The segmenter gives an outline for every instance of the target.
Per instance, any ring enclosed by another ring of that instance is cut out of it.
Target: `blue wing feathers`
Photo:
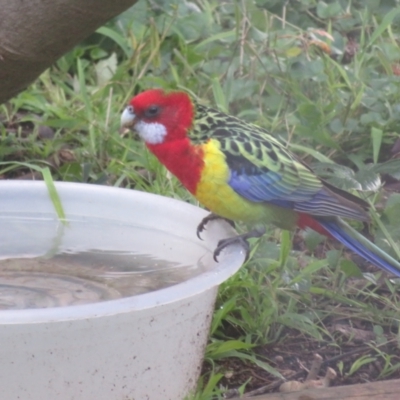
[[[296,186],[284,179],[284,174],[271,171],[260,174],[248,174],[244,172],[231,171],[228,183],[238,194],[250,201],[259,203],[262,202],[273,204],[296,211],[316,216],[337,216],[362,220],[366,220],[366,214],[361,208],[343,201],[341,197],[336,195],[321,183],[319,187],[306,186],[299,178],[299,182]]]
[[[304,188],[292,186],[284,182],[282,174],[274,172],[269,172],[265,174],[255,175],[249,175],[232,171],[228,183],[236,192],[250,201],[259,202],[266,202],[283,200],[287,200],[290,202],[299,202],[309,200],[315,192],[311,192],[310,190],[304,190]]]

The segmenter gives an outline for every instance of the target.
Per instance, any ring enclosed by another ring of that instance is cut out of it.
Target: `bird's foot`
[[[210,213],[209,215],[202,219],[202,220],[198,226],[196,231],[197,237],[202,241],[201,234],[205,228],[205,227],[208,223],[208,222],[219,219],[225,220],[227,222],[234,228],[235,228],[234,222],[233,221],[226,218],[224,218],[213,213]]]
[[[247,240],[251,238],[259,238],[265,234],[266,230],[264,226],[259,227],[252,230],[247,233],[235,236],[230,238],[224,239],[219,241],[217,247],[214,252],[213,257],[216,262],[218,262],[218,257],[222,251],[224,249],[229,246],[233,244],[237,245],[237,244],[241,245],[244,249],[245,253],[245,262],[248,258],[250,253],[250,246]]]

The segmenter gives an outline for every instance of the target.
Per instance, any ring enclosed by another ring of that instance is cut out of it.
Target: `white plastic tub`
[[[218,285],[236,272],[244,261],[244,254],[241,247],[232,246],[221,254],[217,264],[212,260],[212,253],[218,241],[233,234],[233,230],[224,222],[213,222],[208,225],[201,242],[196,236],[196,226],[207,213],[201,209],[180,201],[135,191],[100,186],[57,182],[57,188],[68,220],[88,217],[97,219],[118,221],[165,233],[163,240],[142,240],[140,250],[165,258],[196,264],[200,259],[208,271],[183,282],[157,291],[125,298],[75,306],[0,311],[0,398],[6,400],[180,400],[195,388],[200,371]],[[0,185],[0,258],[23,255],[27,257],[49,254],[57,247],[67,247],[85,240],[73,223],[66,227],[59,225],[44,182],[2,181]],[[8,242],[9,230],[7,223],[9,216],[30,215],[39,222],[44,215],[54,220],[53,228],[39,235],[15,242]],[[118,231],[104,231],[95,241],[100,248],[132,251],[129,235],[118,237]],[[176,237],[184,239],[185,245],[176,246]]]

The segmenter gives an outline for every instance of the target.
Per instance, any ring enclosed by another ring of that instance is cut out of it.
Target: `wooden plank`
[[[307,389],[302,391],[287,393],[274,393],[251,397],[244,396],[232,400],[317,400],[370,400],[374,399],[379,400],[400,400],[400,379],[395,380],[380,381],[376,382],[352,385],[315,389]]]

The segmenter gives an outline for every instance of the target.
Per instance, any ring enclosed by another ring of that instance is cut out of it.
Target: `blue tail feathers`
[[[343,228],[338,221],[332,220],[327,221],[327,220],[318,219],[318,221],[333,237],[355,253],[359,255],[372,264],[400,278],[400,264],[388,254],[386,256],[387,260],[376,254],[358,239],[354,237]],[[361,240],[367,243],[372,247],[376,247],[379,252],[383,253],[383,250],[380,249],[366,238],[364,236]],[[392,259],[392,263],[388,261]]]

